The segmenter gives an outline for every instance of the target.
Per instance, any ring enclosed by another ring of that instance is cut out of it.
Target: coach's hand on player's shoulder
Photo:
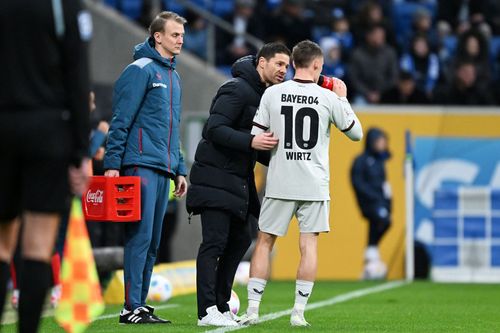
[[[254,136],[251,143],[251,147],[256,150],[270,150],[275,147],[278,143],[278,138],[274,137],[274,133],[262,133]]]
[[[346,97],[347,95],[347,88],[345,82],[337,78],[332,78],[333,80],[333,86],[332,91],[336,93],[339,97]]]
[[[109,177],[119,177],[120,175],[119,170],[109,169],[110,170],[106,170],[104,176]]]

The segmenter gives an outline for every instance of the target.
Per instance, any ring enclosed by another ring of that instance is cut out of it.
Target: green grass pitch
[[[441,284],[426,282],[416,282],[365,295],[363,290],[371,290],[385,282],[317,282],[309,302],[315,308],[306,310],[305,316],[312,326],[307,328],[290,328],[288,315],[263,322],[258,325],[245,328],[239,331],[258,332],[284,332],[288,330],[297,331],[306,330],[312,332],[500,332],[500,285],[492,284],[481,285],[463,284]],[[108,306],[100,319],[91,324],[86,332],[113,332],[150,333],[161,332],[203,332],[213,329],[196,327],[196,295],[188,295],[173,298],[166,304],[167,308],[157,309],[158,314],[173,321],[173,325],[119,325],[117,315],[121,306]],[[261,317],[269,318],[274,313],[289,309],[293,306],[294,282],[270,282],[266,288],[261,307]],[[48,316],[42,321],[41,332],[64,332],[55,322],[53,317]],[[236,287],[242,305],[241,312],[246,308],[246,287]],[[1,330],[5,333],[16,332],[16,324],[7,324]]]

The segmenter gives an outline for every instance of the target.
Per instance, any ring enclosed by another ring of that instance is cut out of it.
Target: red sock
[[[51,264],[52,270],[53,282],[54,286],[60,284],[60,275],[61,259],[59,253],[56,252],[52,257]]]

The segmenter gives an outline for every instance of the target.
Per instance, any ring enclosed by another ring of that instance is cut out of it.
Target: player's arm
[[[360,141],[363,136],[362,126],[346,97],[347,95],[347,88],[344,82],[339,79],[333,79],[332,88],[333,93],[331,97],[332,105],[331,122],[334,123],[337,128],[353,141]]]

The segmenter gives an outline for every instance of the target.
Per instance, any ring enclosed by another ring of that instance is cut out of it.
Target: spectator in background
[[[400,70],[411,73],[416,83],[418,89],[426,93],[427,97],[431,97],[436,84],[438,80],[440,71],[439,68],[439,58],[435,53],[431,53],[430,45],[425,35],[418,34],[412,39],[409,52],[403,54],[400,61]]]
[[[69,209],[72,194],[81,195],[86,188],[88,159],[89,117],[88,103],[89,83],[87,44],[93,34],[89,13],[82,10],[81,1],[63,1],[13,0],[0,2],[0,63],[4,64],[0,88],[0,185],[0,318],[3,312],[9,276],[9,265],[17,242],[21,219],[23,224],[21,247],[22,251],[18,329],[20,333],[37,333],[45,298],[51,282],[51,259],[61,215]],[[21,17],[25,24],[19,23]]]
[[[342,10],[335,10],[334,13],[334,19],[332,23],[332,32],[331,36],[337,39],[340,43],[343,51],[349,53],[352,49],[354,45],[353,35],[350,31],[350,24],[347,18],[344,14]]]
[[[188,50],[200,58],[205,60],[207,57],[207,25],[205,19],[194,12],[188,9],[185,17],[187,21],[185,28],[186,35],[184,41],[184,48]]]
[[[266,35],[266,39],[272,41],[282,41],[290,49],[300,41],[312,38],[312,21],[308,18],[304,16],[304,0],[283,0],[282,4],[275,13],[268,17],[266,24],[267,28]]]
[[[489,54],[489,45],[488,40],[480,30],[474,28],[465,32],[459,37],[456,56],[454,60],[455,64],[465,62],[470,62],[474,64],[476,71],[477,81],[488,86],[491,80],[491,70]]]
[[[411,35],[405,37],[404,43],[406,47],[404,47],[405,51],[406,51],[412,47],[406,43],[410,42],[414,36],[419,35],[425,36],[428,42],[430,50],[435,51],[438,46],[438,36],[436,31],[433,27],[431,14],[428,10],[424,8],[420,8],[413,14],[412,27]]]
[[[385,30],[379,25],[374,25],[367,31],[366,38],[366,43],[354,49],[348,69],[349,79],[356,91],[355,103],[361,104],[366,103],[379,103],[381,95],[384,91],[391,89],[396,83],[398,72],[398,62],[395,50],[390,46],[386,45],[385,38]]]
[[[364,42],[367,34],[375,25],[380,27],[384,30],[386,43],[393,47],[397,47],[396,39],[393,27],[391,21],[385,19],[382,7],[378,2],[372,0],[368,0],[361,5],[359,11],[353,20],[353,32],[356,44],[358,45]]]
[[[449,0],[445,1],[438,1],[438,21],[444,21],[449,23],[455,33],[460,34],[469,29],[471,25],[487,25],[485,22],[485,14],[487,10],[488,0]]]
[[[234,35],[221,29],[217,30],[216,42],[217,50],[217,65],[229,65],[238,59],[246,55],[257,53],[255,47],[245,41],[244,33],[247,33],[261,39],[264,37],[264,28],[262,23],[259,18],[254,14],[255,4],[255,0],[236,0],[234,12],[223,18],[227,21],[232,24],[236,34]]]
[[[381,101],[382,104],[415,104],[417,105],[428,104],[430,101],[426,94],[417,87],[415,80],[412,74],[408,72],[400,71],[398,81],[396,86],[382,94]]]
[[[335,77],[341,79],[343,79],[345,75],[345,66],[342,60],[342,50],[338,40],[332,37],[323,37],[320,41],[320,46],[323,52],[324,56],[324,61],[322,74],[328,76]]]
[[[358,204],[363,216],[368,220],[369,224],[368,244],[365,253],[365,259],[364,278],[368,279],[375,278],[383,278],[387,270],[386,266],[381,259],[379,252],[379,244],[382,238],[389,228],[391,224],[391,213],[392,195],[390,185],[387,181],[385,166],[386,161],[390,158],[387,135],[381,129],[375,128],[370,128],[367,133],[365,144],[365,151],[355,159],[351,169],[351,179]],[[374,271],[380,273],[373,275]],[[378,268],[373,269],[374,266]]]
[[[474,63],[465,61],[457,65],[454,74],[454,78],[451,83],[445,84],[438,89],[436,93],[435,102],[440,104],[449,105],[491,105],[495,103],[487,85],[478,82],[476,68]]]

